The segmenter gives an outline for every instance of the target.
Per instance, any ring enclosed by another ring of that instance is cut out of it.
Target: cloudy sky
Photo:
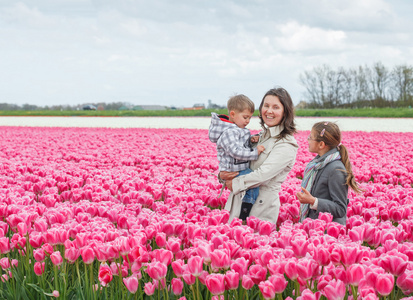
[[[413,1],[407,0],[249,0],[146,0],[26,0],[20,1],[0,0],[0,103],[48,105],[94,102],[129,102],[133,104],[157,104],[182,107],[209,101],[223,105],[233,93],[244,93],[258,105],[265,91],[275,86],[282,86],[290,92],[296,105],[303,98],[304,89],[299,82],[299,74],[326,63],[334,68],[342,66],[348,68],[380,61],[389,68],[399,64],[413,65]]]

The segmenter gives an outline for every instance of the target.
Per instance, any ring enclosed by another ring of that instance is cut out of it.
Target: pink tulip
[[[54,251],[52,246],[48,243],[44,243],[42,246],[42,248],[45,252],[47,255],[51,255]]]
[[[303,259],[298,260],[297,267],[296,265],[298,275],[304,280],[308,280],[314,276],[317,275],[319,266],[315,260],[306,258],[301,258]]]
[[[183,283],[181,279],[179,278],[173,278],[171,281],[171,285],[172,291],[174,295],[180,295],[182,293],[183,287]]]
[[[276,294],[280,294],[284,291],[288,284],[288,282],[285,278],[283,274],[274,274],[268,278],[268,282],[269,281],[273,284],[275,291]]]
[[[184,272],[184,261],[180,259],[178,260],[176,260],[171,263],[172,268],[175,274],[178,278],[182,277],[182,276]]]
[[[198,255],[202,257],[203,257],[205,263],[207,263],[211,262],[211,253],[213,250],[213,244],[205,242],[201,242],[203,243],[198,243],[197,246],[196,250]]]
[[[348,246],[343,246],[340,248],[341,252],[341,261],[346,267],[359,262],[361,252],[359,250],[356,246],[350,245]]]
[[[393,275],[398,277],[404,273],[409,263],[399,256],[391,255],[386,255],[381,259],[379,264],[384,270],[393,274]]]
[[[55,266],[59,266],[63,264],[63,259],[60,253],[60,251],[57,251],[53,252],[50,256],[50,258],[52,262]]]
[[[182,276],[182,277],[187,285],[191,285],[195,284],[196,280],[196,277],[192,275],[192,274],[188,272],[190,271],[185,271]]]
[[[166,234],[162,232],[158,232],[160,233],[157,233],[155,240],[158,247],[162,248],[165,247],[166,243]]]
[[[231,262],[231,269],[238,273],[241,278],[242,278],[243,275],[247,274],[249,262],[243,257],[241,257],[236,259]]]
[[[324,293],[328,300],[343,300],[345,296],[346,292],[346,287],[344,283],[340,280],[337,280],[333,279],[324,289]]]
[[[58,298],[60,295],[59,291],[55,290],[52,292],[53,297]]]
[[[406,272],[397,278],[396,284],[405,294],[409,294],[413,292],[413,271],[408,271],[410,272]]]
[[[212,294],[213,295],[219,295],[224,293],[225,289],[225,276],[222,274],[211,274],[207,276],[206,280],[206,284],[208,289]]]
[[[252,288],[255,284],[252,280],[250,276],[246,275],[243,275],[242,280],[242,287],[246,290],[248,290]]]
[[[201,284],[206,285],[206,279],[209,274],[209,272],[204,270],[198,278]]]
[[[262,235],[270,235],[273,230],[275,229],[275,225],[272,224],[272,223],[264,221],[261,221],[259,225],[259,234]]]
[[[181,249],[181,240],[178,238],[169,237],[167,242],[166,244],[166,248],[172,252],[174,254],[178,253]]]
[[[227,249],[225,249],[219,250],[217,249],[212,252],[211,253],[211,268],[214,270],[224,269],[225,270],[229,268],[230,266],[230,257]]]
[[[123,282],[130,293],[134,294],[137,292],[139,284],[139,280],[137,276],[135,275],[131,275],[131,276],[124,278],[123,277]],[[145,287],[146,289],[146,284]]]
[[[81,251],[81,255],[84,263],[88,265],[93,263],[93,262],[95,258],[94,252],[92,248],[88,246],[85,246]]]
[[[274,299],[276,294],[275,292],[275,288],[272,283],[268,280],[260,282],[258,286],[264,299]]]
[[[98,274],[98,278],[102,286],[106,286],[108,283],[112,281],[113,277],[112,271],[110,267],[108,265],[104,264],[100,265],[100,266]]]
[[[9,238],[7,237],[0,237],[0,254],[6,254],[10,252],[10,245]]]
[[[330,262],[330,253],[327,248],[322,245],[318,245],[314,250],[314,254],[313,257],[316,262],[321,266],[327,266]]]
[[[225,284],[226,290],[233,290],[238,288],[239,284],[239,274],[233,271],[227,271],[225,274]]]
[[[74,247],[70,247],[72,248],[66,248],[64,256],[65,256],[65,258],[68,262],[73,264],[78,259],[80,255],[80,251],[76,248]]]
[[[298,257],[304,257],[308,251],[308,249],[309,241],[303,236],[298,236],[298,237],[291,240],[291,245],[295,255]]]
[[[41,276],[44,273],[45,269],[45,262],[35,262],[34,265],[34,271],[37,276]]]
[[[144,291],[146,295],[150,296],[154,294],[155,292],[156,287],[153,283],[149,282],[146,282],[144,286]]]
[[[285,270],[286,275],[292,280],[293,280],[297,279],[298,275],[297,266],[298,260],[294,258],[295,259],[291,259],[286,263],[284,268]]]
[[[321,292],[317,292],[315,295],[311,290],[308,289],[306,289],[302,291],[300,296],[295,299],[300,300],[316,300],[320,299],[321,295],[319,293]]]
[[[359,264],[353,264],[348,267],[346,271],[347,273],[347,279],[349,284],[354,286],[358,286],[362,278],[363,279],[365,275],[365,269],[363,265]]]
[[[202,273],[203,269],[203,258],[199,256],[193,256],[188,259],[188,269],[191,274],[196,277],[197,277]]]
[[[5,258],[0,259],[0,265],[3,270],[9,269],[10,267],[10,262],[8,257],[3,257]]]
[[[37,248],[41,247],[41,246],[43,242],[43,235],[40,233],[31,233],[29,238],[29,242],[30,244],[33,248]]]
[[[375,287],[378,293],[382,296],[388,296],[391,292],[393,290],[394,284],[394,276],[391,274],[386,273],[384,274],[378,274]]]
[[[167,266],[160,262],[156,261],[149,264],[146,271],[151,278],[155,280],[159,280],[163,279],[166,275],[167,271]]]
[[[249,269],[249,275],[253,282],[258,285],[261,281],[265,281],[267,274],[267,269],[263,267],[260,265],[251,265]]]

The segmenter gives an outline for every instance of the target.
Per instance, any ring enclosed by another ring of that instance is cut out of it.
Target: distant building
[[[202,103],[197,103],[199,104],[194,104],[193,107],[195,109],[205,109],[205,105]]]
[[[214,103],[213,104],[211,100],[208,100],[208,104],[207,108],[210,109],[224,109],[225,107],[226,106],[221,106]]]

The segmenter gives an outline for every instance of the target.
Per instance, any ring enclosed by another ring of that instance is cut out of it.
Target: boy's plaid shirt
[[[245,128],[243,129],[232,123],[222,119],[215,113],[212,114],[211,124],[209,128],[209,138],[212,142],[217,144],[217,155],[219,162],[219,171],[242,171],[249,167],[249,161],[258,159],[258,152],[256,148],[251,148],[250,143],[250,139],[251,135],[249,130]]]

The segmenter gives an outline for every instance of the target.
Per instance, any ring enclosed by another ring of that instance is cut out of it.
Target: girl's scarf
[[[341,159],[340,153],[337,151],[323,157],[320,161],[320,158],[311,160],[305,169],[301,186],[311,193],[311,189],[313,185],[314,181],[319,170],[323,169],[326,165],[333,161]],[[310,208],[310,204],[300,204],[300,223],[307,217]]]

